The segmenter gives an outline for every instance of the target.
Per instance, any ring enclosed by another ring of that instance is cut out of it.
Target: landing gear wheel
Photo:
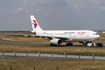
[[[95,47],[93,43],[92,46],[93,47]]]
[[[71,46],[73,46],[72,42],[70,45]]]
[[[66,43],[66,46],[73,46],[73,44],[71,43]]]
[[[50,46],[57,46],[57,45],[50,43]]]
[[[50,42],[50,46],[53,46],[52,42],[51,44]]]
[[[66,46],[69,46],[69,43],[66,43]]]

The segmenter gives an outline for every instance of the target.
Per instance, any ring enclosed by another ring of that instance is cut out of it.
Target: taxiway
[[[73,58],[59,58],[61,57],[55,58],[57,57],[53,58],[47,58],[49,57],[41,58],[43,57],[38,58],[32,57],[34,58],[24,57],[20,58],[16,57],[2,57],[1,55],[0,60],[1,61],[46,61],[59,60],[65,60],[63,61],[67,60],[71,61],[69,60],[93,60],[91,59],[80,59],[72,57]],[[50,47],[50,45],[48,44],[35,44],[27,43],[23,43],[13,42],[0,40],[0,45],[4,45],[15,46],[19,46],[26,47],[24,46],[35,47]],[[72,48],[95,48],[100,49],[98,48],[103,49],[105,49],[105,47],[85,47],[81,45],[77,46],[79,45],[75,45],[71,47],[70,45],[70,47],[63,45],[59,46],[61,47]],[[77,57],[78,57],[78,56],[77,55]],[[96,58],[96,60],[97,60],[97,59]]]
[[[25,46],[34,47],[51,47],[50,44],[38,44],[26,43],[20,43],[16,42],[6,41],[0,40],[0,45],[5,45],[14,46],[18,46],[27,47]],[[59,46],[52,46],[55,47],[61,47],[74,48],[98,48],[99,49],[100,48],[105,49],[104,45],[103,47],[85,47],[82,45],[77,45],[71,46],[61,45]]]

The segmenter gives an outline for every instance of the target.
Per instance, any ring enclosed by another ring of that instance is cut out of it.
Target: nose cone
[[[99,39],[100,37],[100,35],[98,35],[97,34],[96,39]]]

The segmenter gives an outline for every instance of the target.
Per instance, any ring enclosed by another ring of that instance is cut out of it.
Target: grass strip
[[[10,70],[10,66],[12,66],[12,70],[34,70],[33,66],[34,68],[35,66],[35,70],[56,70],[56,67],[58,67],[58,70],[84,70],[82,69],[87,70],[104,70],[105,68],[105,61],[0,61],[0,70]]]
[[[105,56],[105,49],[100,49],[96,48],[98,49],[94,48],[70,48],[66,47],[68,48],[64,47],[66,48],[62,47],[20,47],[16,46],[18,47],[15,46],[0,46],[0,49],[2,47],[2,52],[12,52],[12,54],[15,50],[16,53],[39,53],[37,52],[48,54],[64,54],[66,52],[67,55],[79,55],[92,56],[90,55],[95,54],[95,56]]]

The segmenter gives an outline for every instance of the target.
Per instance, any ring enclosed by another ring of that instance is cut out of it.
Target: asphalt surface
[[[53,60],[56,60],[59,61],[59,60],[63,60],[66,61],[67,59],[68,61],[72,61],[72,60],[93,60],[93,57],[91,56],[91,57],[89,57],[89,59],[84,59],[88,57],[83,56],[83,58],[79,59],[79,57],[77,56],[75,57],[73,56],[72,57],[70,56],[70,58],[65,58],[64,57],[62,58],[62,57],[58,57],[58,56],[57,57],[53,57],[51,58],[51,57],[50,58],[49,57],[45,57],[44,56],[39,58],[35,58],[34,56],[33,58],[29,58],[29,57],[22,57],[22,58],[19,58],[19,57],[2,57],[2,56],[0,57],[0,61],[53,61]],[[25,47],[25,46],[30,46],[30,47],[50,47],[50,45],[49,44],[30,44],[30,43],[17,43],[18,42],[2,41],[2,40],[0,40],[0,45],[10,45],[10,46],[22,46],[22,47]],[[71,46],[68,47],[69,46],[62,45],[58,47],[67,47],[67,48],[96,48],[96,49],[105,49],[105,47],[85,47],[81,45],[75,45],[71,47]],[[99,56],[96,60],[99,60],[100,59],[101,60]],[[102,57],[102,60],[105,60],[105,57]],[[104,40],[103,40],[104,41]],[[26,55],[26,54],[25,54]],[[48,55],[48,54],[47,54]],[[46,56],[46,55],[45,56]],[[63,55],[64,56],[64,55]]]
[[[24,46],[37,47],[51,47],[50,44],[37,44],[25,43],[20,43],[16,42],[6,41],[0,40],[0,45],[6,45],[15,46],[19,46],[26,47]],[[74,48],[98,48],[99,49],[100,48],[105,49],[104,45],[103,47],[85,47],[82,45],[75,45],[71,46],[61,45],[59,46],[52,46],[55,47],[61,47]]]
[[[47,44],[36,44],[24,43],[12,42],[8,41],[4,41],[0,40],[0,45],[5,45],[18,46],[26,46],[37,47],[41,47],[50,46]]]

